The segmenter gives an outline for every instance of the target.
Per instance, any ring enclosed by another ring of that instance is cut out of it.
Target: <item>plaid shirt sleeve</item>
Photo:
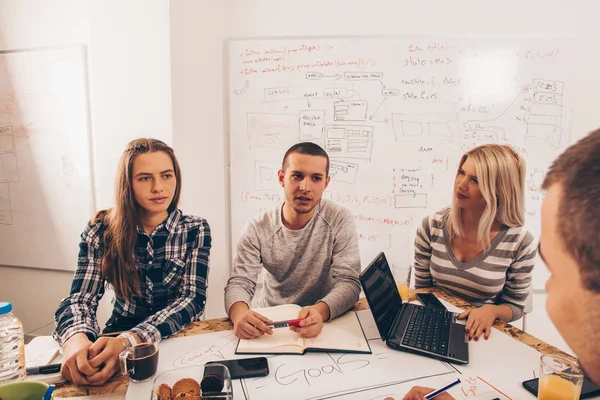
[[[104,293],[104,282],[101,272],[102,251],[100,247],[100,239],[103,234],[102,225],[89,223],[82,234],[79,249],[78,262],[71,288],[70,295],[62,300],[55,314],[56,327],[52,335],[62,346],[70,337],[78,333],[85,333],[92,341],[96,339],[100,331],[96,316],[97,305]]]
[[[195,238],[192,248],[185,260],[186,266],[182,286],[179,291],[180,295],[172,304],[147,318],[131,330],[139,336],[143,341],[152,341],[167,337],[178,332],[188,324],[198,319],[203,313],[206,301],[206,293],[209,265],[209,256],[211,245],[211,237],[209,225],[205,219],[197,218],[187,233],[188,238]]]

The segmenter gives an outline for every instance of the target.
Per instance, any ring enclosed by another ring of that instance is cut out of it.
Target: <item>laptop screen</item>
[[[382,251],[360,275],[360,280],[368,302],[382,339],[386,339],[393,324],[395,317],[402,305],[402,300],[400,296],[394,279],[388,263]]]

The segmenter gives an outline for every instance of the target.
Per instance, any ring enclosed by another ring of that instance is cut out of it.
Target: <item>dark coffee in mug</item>
[[[142,343],[133,347],[132,352],[128,354],[126,361],[127,365],[127,369],[131,378],[136,381],[143,381],[149,379],[156,373],[158,365],[158,346],[151,343]]]

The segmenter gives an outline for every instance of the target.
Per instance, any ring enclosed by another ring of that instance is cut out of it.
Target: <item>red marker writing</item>
[[[302,321],[302,319],[292,319],[294,320],[278,321],[272,323],[266,324],[269,328],[273,329],[278,328],[282,328],[291,326],[300,327],[300,321]]]

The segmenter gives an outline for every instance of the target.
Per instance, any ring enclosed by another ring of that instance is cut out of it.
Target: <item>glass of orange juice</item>
[[[410,266],[406,268],[397,268],[395,272],[396,272],[396,281],[399,292],[401,297],[403,301],[408,301],[409,296],[411,276],[411,272],[412,270]]]
[[[558,355],[543,355],[541,358],[541,365],[538,395],[538,400],[579,400],[580,394],[584,379],[584,375],[577,362]]]

